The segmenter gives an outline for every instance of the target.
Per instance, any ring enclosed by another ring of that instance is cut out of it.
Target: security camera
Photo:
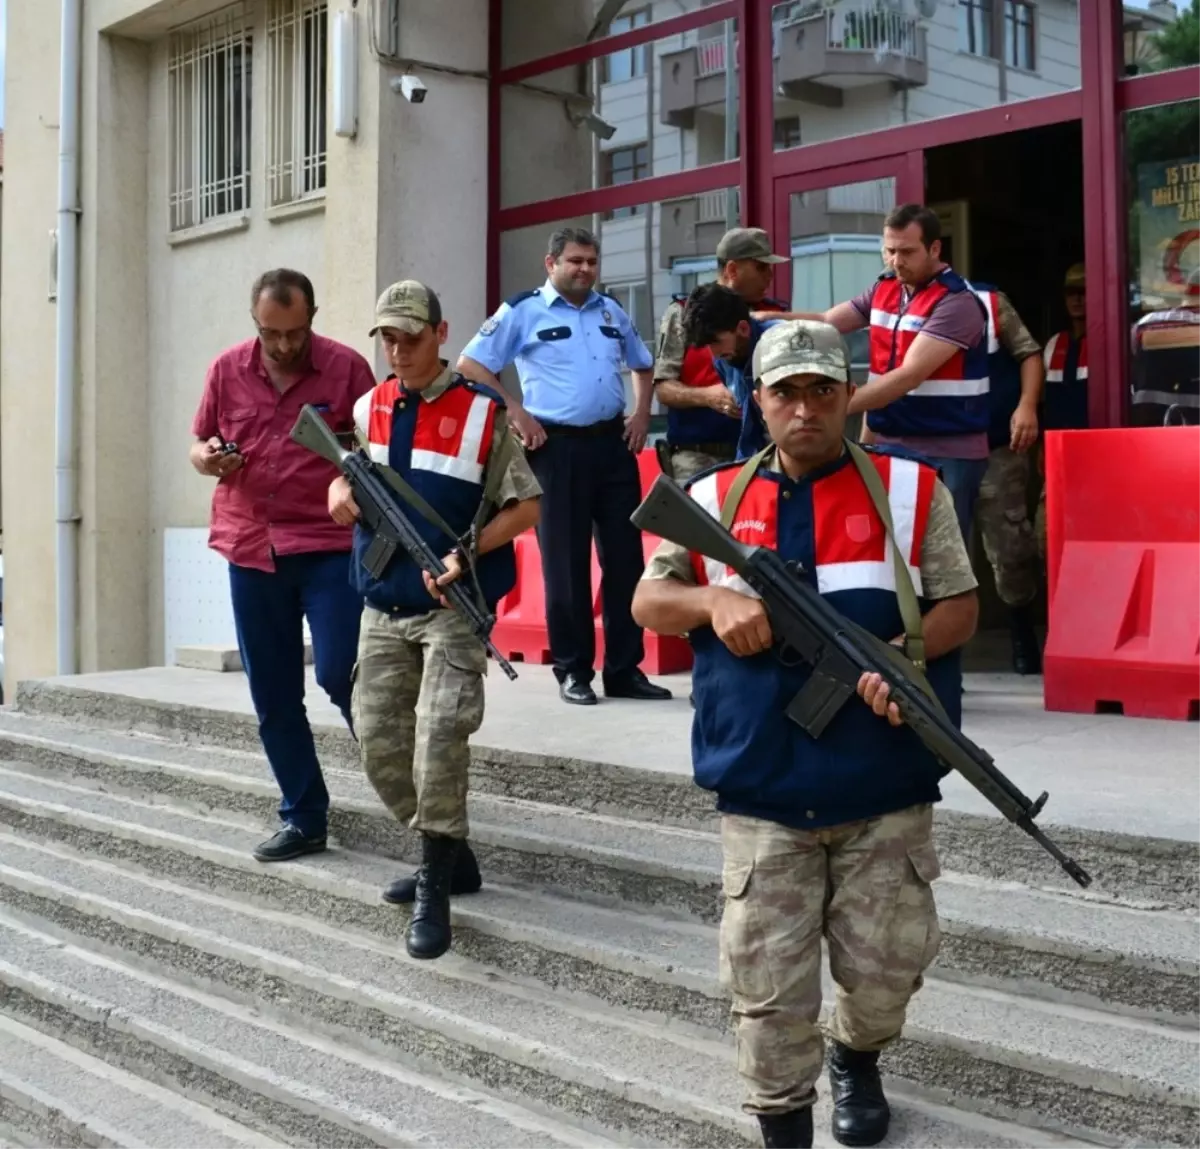
[[[587,127],[589,131],[598,137],[605,140],[611,139],[616,133],[616,127],[589,110],[577,110],[567,107],[569,121],[576,127]]]
[[[409,73],[399,77],[393,78],[390,85],[393,91],[400,92],[410,103],[423,103],[426,97],[427,89],[423,82],[415,75]]]

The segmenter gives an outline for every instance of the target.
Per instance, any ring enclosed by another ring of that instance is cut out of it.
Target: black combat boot
[[[449,892],[451,896],[472,894],[480,890],[482,883],[477,860],[467,841],[462,840],[456,859]],[[417,883],[417,872],[412,875],[398,878],[385,889],[382,896],[384,901],[397,905],[408,904],[414,901]]]
[[[1012,608],[1010,614],[1010,626],[1012,646],[1012,663],[1014,672],[1020,675],[1039,675],[1042,671],[1041,654],[1040,647],[1034,627],[1033,610],[1031,604],[1022,607]]]
[[[834,1108],[832,1122],[833,1137],[842,1145],[856,1147],[875,1146],[887,1135],[890,1118],[890,1110],[883,1092],[878,1066],[879,1052],[855,1051],[835,1041],[830,1043],[828,1065]]]
[[[812,1107],[771,1115],[757,1115],[765,1149],[812,1149],[814,1136]]]
[[[460,840],[446,837],[423,835],[422,863],[417,872],[416,887],[412,916],[407,933],[407,951],[413,958],[432,959],[440,957],[450,948],[451,940],[450,906],[449,899],[456,857],[460,847]]]

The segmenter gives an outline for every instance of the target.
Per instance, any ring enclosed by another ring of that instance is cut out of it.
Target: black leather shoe
[[[1010,625],[1012,648],[1012,663],[1014,672],[1020,675],[1039,675],[1042,671],[1041,652],[1033,622],[1033,612],[1030,606],[1011,609]]]
[[[566,702],[579,705],[596,705],[598,701],[596,694],[589,683],[584,682],[575,676],[569,674],[560,684],[560,697]]]
[[[456,858],[461,843],[458,839],[423,835],[422,862],[417,874],[414,904],[406,938],[407,951],[412,958],[433,959],[440,957],[451,947],[451,929],[449,896]]]
[[[464,840],[460,846],[455,863],[449,891],[450,896],[472,894],[480,890],[482,883],[477,860],[468,843]],[[412,903],[415,898],[418,876],[417,871],[410,876],[402,877],[391,883],[384,891],[382,896],[384,901],[397,905]]]
[[[813,1116],[811,1107],[771,1115],[757,1115],[765,1149],[809,1149],[813,1146],[814,1130]]]
[[[260,862],[274,862],[290,860],[306,855],[320,853],[327,849],[326,835],[310,837],[303,834],[293,826],[285,825],[273,837],[257,846],[253,852],[253,857]]]
[[[641,670],[636,670],[619,681],[605,680],[605,695],[609,698],[620,698],[642,700],[668,700],[673,697],[670,690],[652,684]]]
[[[890,1119],[890,1109],[883,1092],[878,1066],[879,1051],[866,1052],[853,1050],[835,1041],[830,1043],[828,1064],[833,1102],[832,1132],[836,1141],[845,1146],[864,1147],[877,1145],[887,1135]]]

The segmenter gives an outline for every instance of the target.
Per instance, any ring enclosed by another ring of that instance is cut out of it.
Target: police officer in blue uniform
[[[457,368],[468,379],[500,388],[498,373],[511,363],[516,367],[523,395],[509,399],[509,416],[543,492],[538,535],[544,576],[549,644],[562,699],[569,703],[594,706],[595,637],[591,580],[591,544],[594,530],[601,568],[605,643],[603,682],[606,696],[649,700],[670,699],[670,691],[650,683],[639,668],[644,656],[643,632],[632,620],[631,601],[644,567],[641,533],[629,521],[641,498],[637,455],[646,443],[652,397],[653,358],[627,314],[614,299],[596,291],[600,245],[594,234],[582,228],[562,228],[551,236],[545,263],[548,281],[505,302],[482,326],[464,350]],[[622,363],[633,373],[635,411],[626,418]]]

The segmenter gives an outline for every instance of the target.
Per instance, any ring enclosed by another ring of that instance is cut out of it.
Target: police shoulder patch
[[[489,316],[483,323],[479,329],[478,334],[485,337],[493,334],[499,328],[499,323],[495,316]]]

